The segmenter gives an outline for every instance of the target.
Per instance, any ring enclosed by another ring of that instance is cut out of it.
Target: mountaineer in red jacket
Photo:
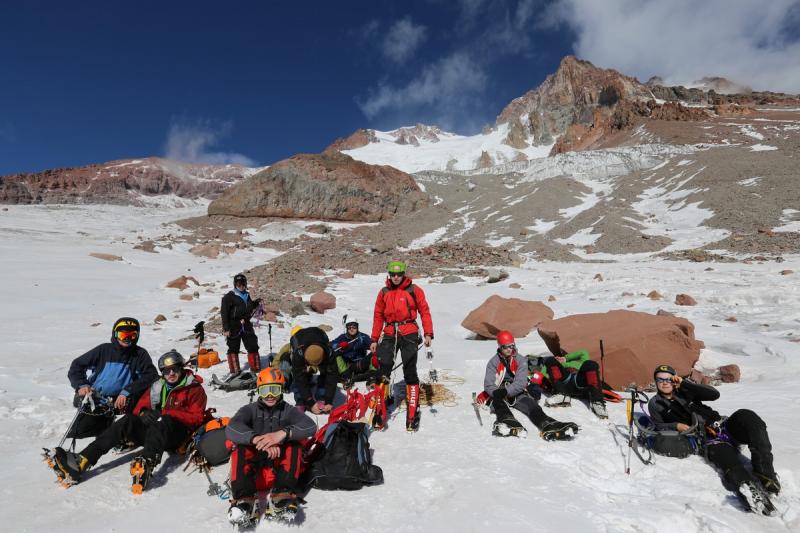
[[[177,449],[187,440],[194,430],[204,422],[207,398],[202,385],[202,378],[184,367],[186,359],[174,349],[159,357],[158,366],[162,376],[151,385],[148,392],[142,395],[132,413],[124,416],[115,422],[79,453],[70,452],[56,447],[55,461],[57,474],[74,484],[80,481],[82,473],[97,462],[99,458],[115,447],[127,445],[143,446],[142,453],[131,462],[132,492],[139,494],[145,488],[154,468],[159,464],[164,451]]]
[[[387,266],[388,275],[385,285],[378,294],[375,305],[370,351],[377,354],[380,366],[376,386],[382,389],[385,397],[388,393],[387,386],[396,354],[400,351],[402,360],[404,377],[406,385],[407,411],[406,426],[408,431],[416,431],[419,426],[420,413],[418,409],[419,393],[419,379],[417,373],[417,354],[420,342],[420,337],[417,317],[421,317],[425,347],[430,346],[434,335],[430,310],[423,290],[412,283],[412,279],[406,276],[406,264],[400,261],[392,261]],[[376,428],[383,428],[386,421],[377,416],[372,420]]]

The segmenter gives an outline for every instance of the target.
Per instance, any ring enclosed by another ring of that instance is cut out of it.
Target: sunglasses
[[[169,366],[171,367],[167,367],[162,370],[162,375],[166,376],[170,374],[180,374],[182,370],[181,367],[177,366]]]
[[[388,277],[401,277],[405,276],[405,272],[391,272],[387,274],[390,276]]]
[[[516,348],[515,344],[511,343],[513,344],[505,344],[500,346],[501,349],[514,349]]]
[[[672,378],[657,378],[659,377],[655,378],[656,383],[672,383]]]
[[[260,398],[279,398],[283,393],[283,386],[279,384],[265,384],[258,387],[258,394]]]
[[[117,330],[116,334],[116,338],[121,341],[126,342],[130,342],[136,340],[138,337],[138,332],[134,330]]]

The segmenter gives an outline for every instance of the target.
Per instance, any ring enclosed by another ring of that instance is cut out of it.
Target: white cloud
[[[578,56],[603,67],[610,67],[643,80],[658,74],[668,83],[687,84],[706,76],[722,76],[755,89],[800,93],[800,42],[797,28],[800,21],[800,2],[792,0],[708,0],[701,2],[694,0],[653,1],[649,0],[558,0],[545,14],[542,21],[569,26],[576,34],[574,50]]]
[[[386,57],[397,63],[403,63],[410,58],[418,47],[426,39],[426,27],[422,25],[415,25],[409,16],[395,22],[390,28],[383,42],[383,52]]]
[[[207,122],[198,122],[191,124],[180,122],[174,122],[170,125],[165,146],[165,156],[170,159],[195,163],[218,164],[238,164],[251,167],[256,166],[256,162],[250,158],[242,154],[230,152],[217,152],[209,150],[230,134],[232,127],[232,122],[227,122],[218,127],[213,126]]]
[[[443,115],[464,105],[472,94],[482,91],[485,87],[487,77],[482,67],[474,62],[466,53],[455,53],[423,68],[418,76],[403,86],[396,87],[381,82],[364,101],[357,102],[366,116],[370,119],[385,111],[430,105],[438,107]]]

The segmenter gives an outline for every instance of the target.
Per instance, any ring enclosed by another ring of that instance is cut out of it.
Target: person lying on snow
[[[342,381],[349,384],[358,381],[366,381],[372,376],[379,366],[376,356],[367,355],[372,340],[369,335],[359,331],[359,324],[355,319],[345,323],[345,332],[332,341],[331,345],[336,356],[337,367]]]
[[[132,478],[132,492],[141,493],[146,487],[153,470],[160,462],[164,451],[177,449],[186,442],[194,430],[204,422],[207,398],[202,385],[202,378],[184,367],[186,359],[174,349],[159,357],[158,367],[163,376],[152,384],[148,394],[142,395],[132,413],[124,416],[115,422],[90,444],[79,453],[70,452],[56,447],[55,461],[57,472],[69,477],[75,483],[79,482],[83,473],[114,447],[130,445],[143,447],[142,453],[133,460],[130,467]]]
[[[228,514],[229,521],[235,524],[248,523],[255,514],[255,503],[258,490],[271,490],[269,497],[270,511],[282,514],[291,519],[298,507],[297,490],[303,467],[302,454],[304,440],[314,436],[317,426],[309,416],[284,401],[283,397],[285,378],[280,369],[268,368],[260,372],[257,379],[257,391],[259,399],[240,408],[226,427],[226,437],[235,444],[231,458],[231,504]]]
[[[116,320],[112,328],[111,342],[101,344],[72,361],[68,373],[68,378],[72,387],[76,390],[75,407],[80,407],[88,395],[94,408],[90,408],[87,401],[68,432],[67,438],[84,438],[97,436],[113,423],[115,414],[129,412],[144,391],[159,377],[147,350],[139,346],[140,324],[135,318],[123,317]]]
[[[296,406],[302,410],[309,409],[315,414],[330,413],[338,381],[338,371],[335,359],[333,355],[327,334],[321,329],[317,327],[298,328],[294,327],[290,342],[292,349],[291,361],[293,382],[296,389]],[[315,386],[312,379],[312,374],[319,372]]]
[[[658,430],[686,431],[693,422],[692,415],[696,415],[702,428],[700,438],[707,459],[722,472],[726,484],[735,490],[738,498],[748,510],[768,515],[772,514],[775,509],[767,493],[778,495],[781,487],[774,469],[770,442],[765,422],[753,411],[746,409],[739,409],[726,418],[701,402],[717,400],[720,394],[714,387],[695,383],[689,379],[679,377],[674,368],[668,365],[659,365],[654,371],[657,393],[648,402],[649,413]],[[739,447],[742,443],[748,445],[751,454],[752,474],[745,468],[740,459]]]
[[[515,418],[510,409],[511,406],[526,415],[540,431],[540,436],[546,440],[564,440],[573,437],[578,430],[578,425],[568,422],[560,422],[549,417],[545,414],[535,398],[529,392],[527,359],[518,353],[513,336],[510,331],[503,330],[498,333],[497,338],[498,347],[496,352],[487,364],[484,380],[484,390],[478,397],[478,402],[490,406],[496,415],[496,421],[493,428],[493,436],[525,436],[526,432],[521,423]]]
[[[602,419],[608,418],[600,377],[598,363],[589,358],[589,354],[585,349],[558,356],[541,358],[538,370],[549,380],[552,386],[553,394],[547,403],[554,406],[568,404],[568,397],[588,399],[590,410],[598,417]]]

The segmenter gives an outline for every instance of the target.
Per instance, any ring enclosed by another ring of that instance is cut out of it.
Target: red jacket
[[[162,415],[167,415],[177,420],[192,430],[198,427],[204,422],[207,399],[206,394],[201,384],[203,380],[201,376],[193,374],[190,370],[185,370],[187,378],[186,385],[175,387],[168,393],[164,407],[161,411]],[[133,414],[138,415],[145,409],[151,409],[155,406],[160,405],[162,388],[165,382],[163,377],[152,384],[148,393],[142,395],[134,409]]]
[[[433,337],[433,329],[430,311],[424,292],[419,286],[413,284],[414,297],[406,290],[412,283],[412,279],[406,276],[398,287],[394,287],[389,279],[386,280],[386,288],[381,289],[377,297],[374,310],[374,317],[371,340],[376,343],[382,331],[387,337],[395,334],[393,323],[399,323],[399,335],[408,335],[418,331],[418,326],[416,322],[418,313],[421,317],[424,334]]]

